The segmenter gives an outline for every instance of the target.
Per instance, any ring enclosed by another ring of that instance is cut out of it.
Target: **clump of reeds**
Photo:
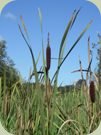
[[[95,101],[95,86],[94,81],[91,81],[90,83],[89,90],[90,98],[92,103],[96,102]]]

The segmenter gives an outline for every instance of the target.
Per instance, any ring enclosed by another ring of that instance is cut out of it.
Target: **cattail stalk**
[[[90,84],[89,92],[91,101],[93,104],[95,101],[95,88],[94,81],[91,81]]]
[[[49,42],[49,32],[48,35],[48,42],[46,50],[46,73],[47,75],[50,68],[51,62],[51,50]]]
[[[94,110],[95,96],[95,86],[94,81],[91,81],[90,83],[89,92],[91,103],[89,107],[89,133],[91,133],[93,129],[92,122],[93,122],[94,114]]]
[[[51,130],[50,126],[51,128],[51,121],[50,123],[51,119],[51,101],[52,91],[50,81],[48,74],[51,64],[51,50],[49,42],[49,32],[48,35],[48,41],[46,51],[46,78],[47,76],[46,83],[46,97],[45,95],[46,99],[48,112],[47,111],[48,115],[48,119],[47,123],[48,121],[47,133],[50,134],[51,133],[50,128]]]

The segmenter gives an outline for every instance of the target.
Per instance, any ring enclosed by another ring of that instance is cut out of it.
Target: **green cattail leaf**
[[[58,67],[51,81],[51,84],[52,82],[56,76],[62,65],[66,59],[72,51],[77,44],[83,36],[90,26],[91,26],[92,22],[92,21],[89,23],[88,24],[85,28],[81,33],[77,39],[72,46],[68,52],[65,56],[64,58]]]
[[[60,60],[61,56],[61,52],[64,51],[62,49],[64,45],[64,43],[66,39],[67,35],[69,31],[73,20],[73,15],[75,14],[73,14],[67,26],[62,38],[59,51],[59,55],[58,64],[60,64],[61,58]]]
[[[63,49],[61,48],[63,48],[65,44],[64,44],[67,36],[69,32],[69,31],[73,26],[78,14],[80,11],[79,9],[76,13],[76,11],[75,9],[68,24],[62,38],[59,51],[59,61],[62,60],[60,58],[63,58],[61,56]],[[59,63],[60,63],[61,62],[59,62]]]
[[[38,57],[36,61],[36,65],[37,65],[40,58],[41,53],[40,51]]]
[[[62,59],[61,58],[63,57],[66,44],[66,38],[70,30],[73,26],[76,19],[80,11],[80,8],[76,13],[76,11],[75,9],[70,19],[65,31],[62,38],[60,46],[59,53],[58,66],[58,68],[61,63]],[[57,82],[59,72],[58,74],[59,70],[58,70],[55,82],[56,82],[57,85]]]
[[[41,31],[42,33],[42,13],[40,8],[38,8],[38,12],[40,21]]]
[[[90,62],[90,53],[91,55],[90,50],[90,37],[88,37],[88,65]]]
[[[25,23],[22,16],[20,16],[20,18],[22,25],[23,28],[27,38],[29,39],[29,37],[27,29],[25,25]]]
[[[19,29],[21,34],[23,38],[26,43],[26,45],[27,45],[31,55],[32,59],[33,66],[35,75],[35,80],[37,85],[38,83],[38,77],[36,64],[33,52],[31,47],[24,35],[21,28],[19,24],[18,25]]]
[[[73,21],[71,27],[72,28],[76,20],[78,15],[81,10],[81,7],[76,13],[76,10],[74,10],[74,16]]]
[[[40,51],[38,57],[36,61],[36,67],[40,58],[41,53]],[[30,79],[35,75],[34,71],[31,73],[30,71]],[[38,71],[37,73],[39,73]]]
[[[83,71],[82,67],[82,63],[80,59],[80,56],[79,58],[79,62],[81,75],[82,80],[84,80],[83,72],[82,69]]]
[[[45,82],[46,80],[46,63],[44,53],[44,49],[43,36],[43,31],[42,18],[42,13],[40,8],[38,8],[39,19],[40,21],[40,26],[42,39],[42,59],[43,63],[44,77]]]

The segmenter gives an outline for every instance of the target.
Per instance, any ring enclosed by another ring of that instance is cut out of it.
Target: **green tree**
[[[99,46],[97,50],[97,55],[98,65],[97,70],[99,82],[100,85],[101,83],[101,35],[99,33],[98,35],[98,44]]]
[[[5,59],[7,55],[5,49],[6,51],[6,45],[5,47],[6,42],[3,40],[1,41],[0,42],[0,78],[3,74],[3,67],[5,66],[5,62],[6,60]]]
[[[98,35],[98,39],[97,43],[93,43],[93,48],[96,48],[97,50],[97,61],[96,74],[98,78],[99,84],[101,84],[101,35],[99,33]]]
[[[7,87],[11,87],[13,83],[14,84],[19,78],[18,72],[14,67],[14,63],[11,58],[10,60],[10,56],[9,58],[6,51],[6,42],[3,40],[1,40],[0,43],[0,78],[1,76],[4,83],[4,79],[5,80]]]

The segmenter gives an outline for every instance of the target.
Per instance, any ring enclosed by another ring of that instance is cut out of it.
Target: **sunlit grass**
[[[60,134],[67,134],[69,133],[70,135],[75,134],[85,134],[89,133],[89,129],[91,131],[95,130],[98,126],[101,119],[101,111],[99,106],[101,103],[98,106],[97,102],[101,101],[101,98],[101,97],[95,101],[94,106],[92,114],[90,114],[88,107],[86,104],[82,89],[79,91],[76,90],[72,91],[66,92],[62,94],[56,90],[55,89],[56,93],[52,95],[51,100],[51,107],[49,111],[48,112],[49,106],[47,105],[47,101],[45,95],[45,89],[40,87],[37,89],[32,86],[25,88],[21,85],[22,86],[17,86],[17,84],[14,84],[11,95],[7,95],[7,93],[0,95],[0,99],[2,99],[0,103],[0,117],[2,121],[2,122],[8,130],[15,133],[16,134],[25,134],[32,135],[30,134],[36,135],[34,134],[43,135],[41,134],[47,135],[51,134],[52,135],[59,133]],[[60,131],[60,128],[63,123],[64,125]],[[99,95],[101,95],[101,93],[99,90]],[[67,120],[68,122],[64,124]]]

